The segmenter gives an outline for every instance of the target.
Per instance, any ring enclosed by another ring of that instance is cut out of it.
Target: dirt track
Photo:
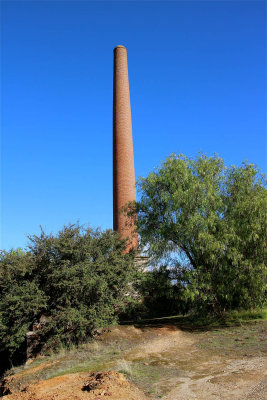
[[[55,373],[62,364],[63,358],[44,363],[37,367],[33,365],[15,375],[9,377],[9,385],[13,394],[4,398],[8,400],[69,400],[92,399],[96,400],[106,398],[113,400],[133,400],[156,399],[160,398],[166,400],[263,400],[267,399],[267,367],[265,346],[266,332],[266,324],[249,327],[201,332],[193,332],[183,331],[174,326],[150,327],[143,329],[137,329],[133,327],[123,327],[115,328],[103,337],[103,350],[108,342],[118,343],[118,338],[133,341],[134,345],[130,348],[125,349],[112,358],[108,356],[105,361],[109,370],[122,371],[124,375],[115,372],[108,372],[102,376],[101,381],[88,391],[83,391],[84,383],[96,378],[89,371],[61,376],[31,384],[41,379],[42,375],[37,375],[36,369],[50,369]],[[31,377],[26,385],[21,385],[22,392],[18,392],[19,382],[25,378],[25,374]],[[131,384],[125,379],[124,374],[133,383]],[[77,362],[74,352],[72,362]],[[102,351],[100,347],[98,353]]]
[[[178,374],[168,377],[165,375],[159,380],[158,385],[166,388],[167,394],[162,398],[165,400],[191,400],[195,399],[199,400],[216,399],[224,400],[235,399],[260,400],[267,399],[267,361],[266,357],[260,356],[242,356],[242,358],[237,357],[233,354],[230,358],[222,354],[215,354],[206,350],[200,350],[196,348],[196,339],[193,334],[183,332],[179,330],[166,332],[166,328],[162,328],[162,332],[159,333],[160,337],[152,342],[137,349],[128,358],[134,360],[148,359],[150,364],[156,363],[158,365],[162,364],[170,367],[177,367]]]

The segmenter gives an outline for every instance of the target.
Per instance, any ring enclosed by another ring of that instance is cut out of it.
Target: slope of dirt
[[[12,394],[5,396],[5,400],[87,400],[96,400],[105,398],[109,398],[111,400],[120,400],[124,399],[133,400],[147,400],[146,396],[138,389],[127,381],[124,375],[114,371],[106,371],[108,372],[85,374],[87,373],[77,374],[71,374],[60,376],[31,385],[25,388],[23,392]]]
[[[14,370],[15,374],[6,377],[5,381],[6,393],[11,392],[4,400],[39,400],[100,399],[107,398],[117,400],[129,399],[200,400],[267,400],[267,359],[266,336],[267,320],[235,327],[226,327],[200,331],[198,330],[180,329],[176,324],[137,327],[131,326],[114,327],[108,332],[100,336],[99,340],[72,351],[33,361],[31,365]],[[96,372],[110,370],[102,374]]]

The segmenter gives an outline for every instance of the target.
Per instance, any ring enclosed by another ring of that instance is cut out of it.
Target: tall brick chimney
[[[132,132],[130,100],[128,76],[127,55],[127,49],[123,46],[116,46],[114,50],[113,106],[113,229],[119,233],[121,239],[128,238],[126,253],[132,248],[137,249],[138,243],[138,239],[137,234],[134,229],[134,219],[127,216],[123,209],[128,202],[136,200],[135,178]]]

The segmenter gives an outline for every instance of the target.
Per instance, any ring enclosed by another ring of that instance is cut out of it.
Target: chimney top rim
[[[115,50],[118,48],[122,48],[126,50],[126,47],[122,45],[118,45],[114,47],[114,51]]]

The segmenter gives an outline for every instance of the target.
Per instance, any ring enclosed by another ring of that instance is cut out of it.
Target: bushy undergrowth
[[[150,270],[143,274],[139,282],[138,289],[142,297],[142,310],[145,314],[150,316],[150,317],[175,315],[180,314],[184,314],[189,311],[190,305],[183,297],[183,293],[178,282],[174,282],[172,278],[172,272],[164,267],[160,267],[159,269]]]
[[[198,325],[205,326],[217,320],[219,324],[223,321],[244,321],[256,319],[266,319],[267,315],[267,306],[262,302],[255,307],[240,307],[218,311],[207,304],[202,302],[197,298],[193,298],[190,294],[190,288],[178,279],[177,270],[162,266],[148,271],[140,276],[137,285],[137,289],[143,301],[134,304],[129,315],[129,319],[139,320],[143,318],[166,317],[178,316],[181,317],[186,315],[186,319],[193,321]]]
[[[40,331],[41,343],[47,348],[55,348],[60,345],[68,345],[81,342],[93,334],[96,329],[113,323],[117,320],[117,315],[133,300],[131,282],[135,281],[136,268],[134,264],[134,253],[122,254],[126,244],[118,239],[118,235],[110,230],[103,232],[84,229],[76,224],[64,227],[57,235],[47,235],[42,231],[40,235],[30,237],[30,243],[27,253],[20,250],[1,253],[0,264],[0,329],[1,351],[7,351],[10,356],[20,349],[25,342],[26,332],[32,329],[34,323],[37,323],[42,315],[46,315],[46,323]]]

